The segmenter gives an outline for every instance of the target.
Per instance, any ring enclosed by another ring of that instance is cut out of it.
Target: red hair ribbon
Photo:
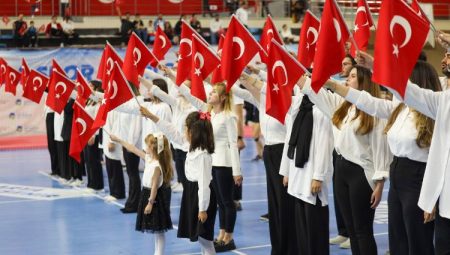
[[[206,120],[210,121],[211,120],[211,116],[209,112],[203,112],[199,111],[200,116],[199,116],[201,120]]]

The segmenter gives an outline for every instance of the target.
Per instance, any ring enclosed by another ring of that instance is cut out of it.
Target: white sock
[[[154,233],[155,239],[155,255],[164,255],[165,245],[165,234],[163,233],[156,233],[155,235]]]
[[[213,241],[210,241],[205,239],[201,237],[199,237],[198,240],[200,244],[202,252],[202,255],[215,255],[216,253],[214,246]]]

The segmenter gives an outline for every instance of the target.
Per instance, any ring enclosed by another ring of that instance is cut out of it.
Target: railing
[[[174,15],[198,13],[223,13],[228,12],[234,7],[227,3],[233,2],[233,0],[115,0],[123,13],[128,12],[132,14],[139,13],[142,15],[156,15],[160,14],[169,15]],[[38,16],[61,15],[60,0],[0,0],[0,16],[16,16],[21,13],[27,16],[33,15]],[[117,15],[116,5],[112,3],[106,4],[101,2],[111,2],[114,0],[70,0],[71,5],[68,12],[73,16],[112,16]],[[256,10],[255,3],[260,3],[267,2],[270,8],[284,8],[276,17],[283,16],[289,16],[291,3],[297,0],[250,0],[249,5],[251,10]],[[435,19],[450,19],[450,0],[418,0],[422,3],[429,3],[433,4]],[[356,10],[356,4],[357,0],[337,0],[345,15],[352,15]],[[374,15],[377,15],[382,0],[368,0],[368,4]],[[314,11],[320,13],[323,0],[309,0],[309,6]],[[30,3],[37,1],[40,3],[34,5]],[[204,5],[208,2],[208,6]],[[33,11],[37,9],[37,13]],[[260,11],[261,7],[257,9]]]

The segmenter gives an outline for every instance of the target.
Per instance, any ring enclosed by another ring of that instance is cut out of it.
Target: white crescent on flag
[[[162,42],[163,43],[162,48],[165,48],[166,44],[166,40],[164,36],[160,35],[158,36],[159,38]]]
[[[77,118],[75,122],[81,124],[82,128],[82,130],[80,134],[79,135],[81,136],[86,132],[87,126],[85,121],[81,118]]]
[[[233,43],[237,43],[239,46],[240,52],[238,56],[239,57],[234,58],[234,60],[239,60],[242,56],[245,50],[245,46],[243,40],[241,38],[234,36],[232,39]]]
[[[182,40],[181,38],[180,45],[181,48],[181,44],[185,43],[189,45],[190,51],[188,55],[184,56],[181,57],[188,57],[192,55],[192,40],[191,40],[187,38],[183,38]]]
[[[16,78],[16,74],[12,72],[10,72],[9,77],[11,81],[11,83],[14,83]]]
[[[199,69],[202,69],[204,65],[204,58],[202,54],[198,52],[194,55],[194,59],[197,60],[198,58],[199,62]]]
[[[59,86],[63,87],[63,91],[60,93],[63,94],[65,93],[67,88],[65,83],[60,81],[61,82],[57,82],[55,86],[55,92],[57,91]]]
[[[42,86],[43,82],[42,78],[38,76],[36,77],[34,77],[32,81],[33,85],[37,86],[36,87],[36,88],[40,88]],[[38,82],[38,84],[35,83]]]
[[[288,79],[287,72],[286,68],[284,64],[281,60],[277,60],[274,64],[272,68],[272,77],[275,77],[275,72],[277,67],[280,67],[283,71],[284,78],[285,82],[280,86],[286,86],[288,82]]]
[[[403,42],[400,46],[399,48],[401,48],[403,47],[410,41],[412,33],[411,27],[409,23],[404,17],[397,15],[395,15],[392,19],[390,23],[390,31],[392,39],[394,37],[393,30],[394,26],[397,24],[401,26],[404,29],[405,33],[405,38]]]
[[[339,23],[337,19],[333,18],[333,21],[334,25],[337,35],[337,41],[340,42],[342,37],[341,30]]]
[[[309,44],[311,45],[315,44],[317,42],[318,36],[318,31],[313,27],[309,27],[307,31],[307,38],[310,32],[313,34],[314,38],[312,42]]]
[[[114,80],[113,79],[112,84],[113,92],[110,98],[110,99],[114,99],[117,95],[117,82]],[[112,83],[108,84],[111,85],[111,84]]]
[[[114,63],[113,62],[112,58],[110,57],[108,57],[106,65],[107,73],[107,75],[110,75],[113,68]]]
[[[138,48],[134,48],[133,50],[134,64],[136,67],[139,62],[140,62],[141,58],[141,52]]]
[[[2,74],[5,74],[6,72],[6,66],[5,65],[1,65],[0,67]]]
[[[355,16],[357,16],[359,12],[364,12],[365,14],[366,19],[366,23],[361,26],[367,26],[369,24],[367,16],[366,8],[364,6],[360,6],[359,8],[358,6]]]

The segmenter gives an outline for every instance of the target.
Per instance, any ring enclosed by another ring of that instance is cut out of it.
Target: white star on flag
[[[397,44],[393,44],[393,54],[396,55],[396,56],[398,59],[399,49]]]

